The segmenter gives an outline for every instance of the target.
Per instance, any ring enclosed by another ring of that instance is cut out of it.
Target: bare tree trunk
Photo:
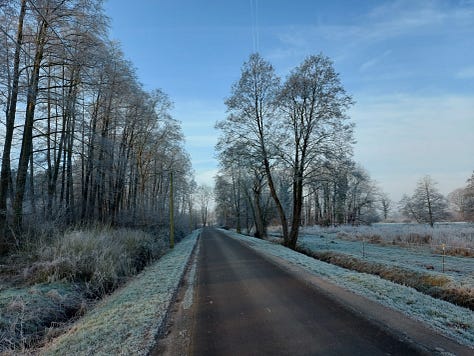
[[[11,92],[7,106],[5,134],[5,140],[3,149],[2,160],[0,184],[0,249],[3,244],[2,239],[6,244],[7,224],[7,197],[9,188],[9,184],[11,180],[11,158],[10,158],[15,122],[16,110],[18,97],[19,81],[20,73],[19,69],[20,61],[20,55],[23,38],[23,24],[26,11],[26,0],[22,0],[18,22],[16,44],[14,58],[14,65]],[[4,251],[0,250],[0,254]]]
[[[266,235],[265,227],[263,210],[261,204],[261,192],[262,188],[260,183],[258,186],[253,188],[253,193],[254,197],[253,197],[255,209],[254,213],[255,219],[255,223],[256,231],[255,236],[259,238],[264,238]]]
[[[30,79],[29,88],[27,99],[27,104],[22,144],[18,166],[18,170],[16,182],[16,190],[14,202],[15,225],[17,229],[21,229],[22,225],[23,206],[26,178],[32,146],[32,134],[35,111],[39,82],[39,73],[43,56],[44,47],[46,42],[46,32],[49,24],[43,19],[40,26],[40,30],[37,37],[37,45],[31,80]]]
[[[294,176],[293,189],[293,204],[292,217],[291,228],[288,247],[295,250],[298,237],[301,217],[303,201],[303,175],[302,168],[298,167]]]

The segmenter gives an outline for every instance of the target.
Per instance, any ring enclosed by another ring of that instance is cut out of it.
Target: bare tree
[[[447,202],[445,197],[437,190],[436,185],[437,183],[429,176],[425,176],[418,181],[414,194],[410,197],[405,195],[400,202],[401,210],[404,215],[420,223],[429,223],[432,228],[435,222],[445,219],[448,215],[447,210]]]
[[[469,220],[470,221],[474,221],[474,172],[469,179],[467,181],[467,185],[464,190],[463,202],[464,204],[464,209],[465,218]]]
[[[384,220],[387,220],[388,218],[389,213],[392,207],[392,202],[388,195],[386,193],[382,193],[380,196],[380,202],[381,208],[383,215]]]
[[[309,57],[287,77],[279,97],[279,101],[283,112],[283,127],[288,135],[284,145],[280,146],[280,156],[291,171],[292,177],[292,200],[293,204],[290,236],[286,245],[293,249],[296,247],[303,205],[303,191],[307,178],[315,172],[314,163],[337,159],[344,159],[351,151],[353,125],[348,122],[347,109],[354,103],[343,87],[330,59],[321,54]]]
[[[5,230],[14,231],[7,223],[13,217],[19,232],[24,233],[35,219],[46,219],[61,227],[78,222],[157,226],[163,226],[171,203],[169,196],[169,171],[174,171],[176,213],[184,221],[192,202],[193,181],[189,157],[183,147],[184,140],[179,123],[170,116],[172,103],[161,90],[146,92],[138,80],[132,64],[125,59],[119,45],[106,37],[107,19],[104,14],[101,0],[49,0],[35,1],[21,0],[13,2],[3,2],[0,8],[0,42],[0,105],[5,112],[6,129],[3,144],[0,190],[0,232],[3,239]],[[21,152],[17,164],[10,164],[10,152]],[[20,118],[24,114],[22,125],[15,124]],[[18,166],[12,174],[11,166]]]
[[[288,241],[288,228],[287,217],[277,192],[277,188],[274,181],[272,167],[275,162],[275,154],[274,147],[279,140],[276,119],[276,98],[278,94],[280,80],[276,75],[271,64],[264,60],[258,53],[250,55],[248,62],[243,63],[240,80],[232,86],[232,95],[225,101],[230,114],[225,121],[218,122],[217,126],[223,133],[218,146],[218,150],[222,151],[238,142],[240,149],[233,151],[243,157],[242,162],[254,163],[258,162],[263,168],[270,193],[275,203],[280,218],[284,239]]]
[[[448,194],[447,198],[449,203],[450,207],[455,215],[456,218],[462,221],[466,218],[466,203],[467,201],[466,196],[466,192],[467,192],[466,188],[458,188]]]
[[[200,209],[201,222],[203,227],[206,227],[208,223],[209,211],[209,205],[212,199],[213,195],[212,188],[206,185],[201,185],[197,187],[196,195],[196,199],[199,205]]]
[[[23,41],[23,25],[26,12],[26,0],[22,0],[18,17],[16,40],[14,46],[13,72],[10,76],[10,68],[7,69],[8,77],[8,83],[7,94],[5,139],[3,147],[1,173],[0,186],[0,236],[6,240],[7,228],[7,199],[8,189],[11,179],[11,153],[17,105],[19,90],[20,68],[20,54]],[[5,42],[8,43],[8,38],[5,38]]]
[[[353,103],[351,97],[344,90],[330,60],[322,55],[309,57],[290,74],[283,87],[279,87],[279,80],[274,73],[272,66],[257,54],[253,54],[243,66],[240,80],[232,88],[232,95],[226,102],[230,115],[216,126],[223,132],[217,148],[227,156],[232,152],[243,157],[246,167],[261,168],[279,216],[285,246],[295,249],[301,222],[305,185],[319,175],[319,170],[329,162],[345,160],[351,154],[352,132],[352,124],[347,123],[346,111]],[[290,176],[290,187],[286,188],[286,175]],[[257,186],[255,192],[260,195],[261,187]],[[287,224],[291,219],[291,230]],[[289,191],[292,197],[287,197]],[[278,183],[276,177],[280,178]]]

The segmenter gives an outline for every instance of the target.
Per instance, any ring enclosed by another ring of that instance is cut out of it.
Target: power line
[[[253,52],[258,52],[259,50],[259,38],[258,17],[258,0],[250,0],[251,23],[252,30]]]

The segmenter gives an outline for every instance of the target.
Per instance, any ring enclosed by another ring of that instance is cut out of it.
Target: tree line
[[[300,225],[368,224],[382,220],[387,220],[395,205],[370,177],[367,171],[353,161],[352,156],[354,125],[346,112],[355,102],[345,90],[331,60],[323,54],[309,56],[298,66],[291,71],[283,82],[277,75],[271,63],[255,52],[242,66],[240,79],[233,84],[230,95],[226,100],[228,116],[216,124],[220,134],[217,146],[220,167],[215,184],[216,216],[218,224],[254,233],[258,237],[266,237],[268,224],[280,224],[285,245],[295,249]],[[432,224],[447,217],[447,199],[436,190],[435,182],[426,176],[419,183],[413,197],[405,196],[399,204],[401,211],[407,218]],[[467,201],[472,201],[469,188],[458,194],[463,200],[462,214],[468,219],[471,209],[465,206]]]
[[[474,173],[467,179],[465,187],[459,188],[450,193],[446,197],[440,193],[437,187],[437,182],[433,180],[430,176],[424,176],[418,181],[415,189],[412,195],[404,195],[399,203],[400,209],[403,215],[408,218],[419,223],[426,223],[433,227],[436,222],[448,220],[474,222]]]
[[[0,235],[2,248],[21,243],[21,234],[37,222],[49,222],[64,226],[94,223],[137,225],[164,225],[168,216],[170,175],[173,174],[175,209],[183,220],[192,210],[192,194],[194,185],[189,157],[183,148],[183,137],[179,123],[171,117],[172,102],[162,90],[146,91],[138,80],[132,64],[125,59],[118,43],[108,39],[108,20],[104,13],[101,0],[18,0],[0,2],[0,106],[5,115],[0,133],[3,144],[0,189]]]

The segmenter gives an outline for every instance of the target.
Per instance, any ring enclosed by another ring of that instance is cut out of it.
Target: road
[[[208,228],[201,234],[198,264],[197,284],[195,294],[196,305],[190,353],[194,355],[412,355],[419,354],[416,350],[352,312],[346,309],[325,295],[310,287],[261,257],[252,250],[217,230]]]

